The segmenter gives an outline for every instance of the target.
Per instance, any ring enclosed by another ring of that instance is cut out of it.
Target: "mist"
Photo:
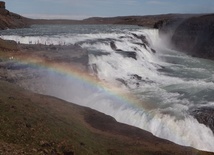
[[[189,111],[205,104],[204,101],[208,102],[213,99],[213,93],[214,85],[210,76],[214,71],[210,71],[212,64],[200,60],[168,48],[167,39],[160,36],[158,30],[141,28],[133,26],[106,26],[106,27],[94,25],[87,27],[70,26],[64,27],[70,31],[65,34],[58,25],[51,27],[53,34],[48,37],[43,34],[48,32],[44,27],[38,34],[24,38],[19,35],[4,35],[3,37],[10,37],[17,41],[28,43],[33,39],[36,44],[38,39],[40,43],[46,44],[47,39],[51,45],[51,43],[61,45],[52,51],[45,57],[49,58],[49,54],[53,56],[58,56],[53,64],[49,63],[37,68],[37,75],[27,81],[20,81],[20,85],[37,93],[56,97],[79,105],[88,107],[97,110],[113,117],[119,122],[135,126],[148,131],[161,138],[167,139],[181,145],[190,146],[199,149],[209,151],[214,151],[214,136],[212,130],[204,125],[199,123]],[[77,53],[83,50],[86,50],[88,60],[86,65],[81,63],[82,58]],[[66,49],[66,53],[59,51],[63,40],[67,41],[64,45],[68,45]],[[83,73],[78,71],[78,65],[85,65],[88,70]],[[74,53],[70,54],[67,48],[76,49],[69,51]],[[208,95],[204,96],[204,93],[209,91]],[[37,30],[38,26],[31,29]],[[48,30],[51,35],[50,26]],[[77,57],[69,56],[73,54]],[[66,68],[64,63],[68,64]],[[31,31],[28,29],[30,35]],[[76,66],[71,65],[76,64]]]

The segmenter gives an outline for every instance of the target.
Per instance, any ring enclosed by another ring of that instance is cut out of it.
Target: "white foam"
[[[142,107],[134,105],[134,104],[121,99],[119,96],[115,96],[111,94],[106,93],[106,91],[98,87],[91,87],[91,85],[78,80],[69,76],[56,75],[55,73],[50,73],[45,75],[47,76],[45,83],[49,87],[46,87],[46,91],[42,92],[42,93],[60,98],[66,100],[70,102],[78,103],[80,105],[89,107],[104,113],[113,117],[118,121],[127,124],[141,128],[150,132],[157,136],[162,138],[167,139],[181,145],[189,146],[194,147],[198,149],[209,151],[214,151],[214,136],[211,130],[186,113],[186,106],[177,104],[174,106],[170,106],[170,105],[163,109],[157,108],[148,110],[150,109],[145,108],[142,102]]]
[[[55,45],[74,44],[78,43],[81,47],[93,51],[108,53],[109,54],[89,54],[89,64],[93,73],[100,79],[112,84],[119,89],[125,89],[136,95],[143,102],[140,108],[119,98],[107,93],[101,89],[96,87],[92,87],[86,83],[67,77],[60,76],[49,73],[44,83],[48,86],[42,93],[58,97],[68,101],[92,108],[112,116],[118,121],[141,128],[150,132],[159,137],[170,140],[181,145],[191,146],[201,150],[214,151],[214,136],[211,130],[204,125],[197,122],[197,120],[190,116],[187,111],[196,105],[189,98],[183,98],[182,91],[193,95],[205,89],[214,89],[214,82],[203,79],[193,79],[171,76],[164,72],[159,71],[163,66],[167,69],[171,67],[178,68],[187,67],[186,70],[200,71],[207,71],[202,68],[199,70],[194,66],[186,66],[186,64],[174,64],[166,62],[158,57],[160,56],[177,58],[194,63],[200,63],[200,60],[191,59],[185,55],[179,54],[174,51],[166,50],[164,54],[159,52],[165,48],[162,41],[159,37],[158,30],[146,29],[133,30],[135,31],[126,30],[119,32],[86,34],[69,34],[46,36],[25,36],[5,35],[0,37],[4,39],[14,40],[17,42],[28,44],[40,44]],[[134,36],[133,33],[139,36],[144,35],[148,41],[150,45],[145,48],[142,44],[142,41]],[[124,56],[121,52],[136,52],[136,59],[129,56]],[[110,42],[113,41],[118,51],[111,49]],[[147,100],[152,108],[147,109],[144,103]],[[206,106],[213,106],[213,102],[208,102]],[[154,48],[157,52],[155,55],[150,48]],[[210,79],[213,79],[214,73],[211,73]],[[175,90],[181,90],[181,93],[174,91]],[[136,79],[138,76],[142,80]]]
[[[89,40],[100,39],[110,38],[115,39],[119,37],[117,36],[123,36],[123,34],[119,34],[113,33],[111,34],[99,33],[97,34],[68,34],[48,36],[29,36],[11,35],[1,35],[0,38],[7,40],[12,40],[18,42],[16,43],[29,44],[36,44],[53,45],[67,45],[85,41]]]
[[[70,77],[58,77],[53,75],[47,80],[55,83],[50,83],[48,88],[49,90],[48,95],[52,95],[63,99],[69,101],[77,103],[80,105],[89,107],[104,113],[113,117],[118,121],[127,124],[141,128],[150,132],[157,136],[162,138],[167,139],[181,145],[190,146],[202,150],[210,151],[214,151],[214,136],[211,130],[204,125],[199,123],[192,117],[187,115],[187,113],[183,112],[183,117],[179,117],[179,118],[174,115],[168,114],[164,111],[158,109],[148,110],[144,110],[144,107],[137,107],[132,104],[114,96],[110,94],[106,94],[106,92],[99,88],[93,88],[75,80],[70,79]],[[173,110],[178,111],[174,108],[168,109],[169,111]]]

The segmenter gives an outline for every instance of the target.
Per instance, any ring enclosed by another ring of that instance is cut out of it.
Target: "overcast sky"
[[[214,0],[5,0],[6,4],[6,8],[11,11],[28,17],[35,18],[58,18],[77,19],[81,19],[94,16],[99,17],[123,16],[130,15],[151,15],[155,14],[176,13],[214,13]]]

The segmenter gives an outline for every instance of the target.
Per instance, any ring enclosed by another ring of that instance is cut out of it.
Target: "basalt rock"
[[[197,15],[197,16],[186,19],[180,19],[165,21],[160,22],[154,25],[160,29],[161,34],[167,34],[169,37],[169,39],[173,45],[175,49],[193,56],[199,57],[201,58],[214,59],[214,14],[211,14],[207,15]]]
[[[126,58],[127,56],[127,58],[131,58],[137,60],[137,56],[136,52],[128,51],[118,51],[115,53],[117,53],[121,55]]]
[[[149,42],[148,41],[144,35],[138,35],[133,33],[132,35],[136,38],[141,40],[142,42],[148,46],[149,46]]]
[[[17,51],[18,49],[17,43],[14,41],[6,41],[2,39],[0,39],[0,50],[5,51]]]
[[[28,19],[21,16],[17,14],[11,12],[7,10],[5,6],[5,2],[1,1],[0,2],[0,28],[1,30],[11,28],[21,28],[30,26],[28,24]]]
[[[210,128],[214,134],[214,108],[207,107],[203,107],[203,108],[196,109],[191,111],[191,113],[198,121],[198,122],[203,124]]]
[[[112,50],[117,50],[117,48],[114,42],[112,40],[110,43],[110,48],[111,46]]]
[[[136,52],[130,51],[124,51],[120,49],[119,50],[113,41],[110,42],[110,48],[111,46],[112,50],[117,51],[115,52],[123,56],[124,57],[132,58],[136,60],[137,60],[137,56]]]

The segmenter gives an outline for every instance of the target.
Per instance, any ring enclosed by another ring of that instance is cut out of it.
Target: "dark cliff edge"
[[[21,28],[25,27],[29,27],[29,25],[27,21],[28,19],[17,14],[11,12],[6,9],[2,8],[0,8],[0,30],[8,29]]]
[[[56,48],[51,46],[39,47],[45,49],[39,49],[39,52],[35,50],[36,46],[30,51],[31,46],[21,47],[25,45],[19,45],[12,41],[5,41],[0,39],[0,125],[0,153],[5,155],[18,154],[22,155],[27,154],[47,154],[72,155],[76,154],[81,155],[89,154],[94,155],[116,155],[120,154],[127,155],[139,155],[143,154],[154,155],[172,155],[170,154],[181,155],[186,154],[190,155],[199,154],[197,155],[214,154],[212,153],[204,152],[188,147],[184,147],[156,137],[146,131],[117,122],[111,117],[87,108],[86,108],[51,97],[37,94],[21,88],[14,83],[14,80],[10,80],[8,74],[15,72],[13,71],[25,72],[25,67],[11,66],[11,55],[15,60],[16,56],[21,56],[32,51],[32,57],[36,53],[39,58],[41,55],[41,60],[46,61],[44,58],[44,53],[47,53],[46,48]],[[174,19],[175,15],[171,14],[167,15],[138,17],[137,16],[109,18],[92,18],[81,21],[69,20],[34,20],[25,18],[9,11],[5,9],[5,3],[0,2],[0,30],[11,28],[21,28],[30,26],[32,24],[128,24],[152,27],[158,20]],[[53,55],[50,54],[51,59],[58,60],[59,64],[61,59],[57,54]],[[72,47],[75,51],[80,47]],[[72,62],[69,58],[68,62]],[[63,63],[65,63],[63,58]]]
[[[160,24],[156,23],[158,29],[159,28],[160,30],[160,34],[164,35],[167,34],[172,44],[175,49],[188,54],[192,56],[214,60],[214,14],[208,14],[206,15],[200,15],[193,17],[185,19],[178,19],[166,21],[159,21]]]
[[[193,17],[187,18],[176,18],[168,20],[162,20],[158,21],[155,25],[155,28],[158,28],[160,31],[160,36],[162,37],[166,37],[172,46],[172,48],[179,51],[195,57],[207,59],[214,60],[214,14],[208,14],[204,15],[197,15]],[[190,110],[190,114],[195,117],[198,121],[199,122],[204,124],[208,127],[214,132],[214,109],[209,107],[201,107],[203,108],[194,109]]]
[[[30,26],[27,23],[27,18],[25,18],[17,14],[11,12],[6,9],[5,2],[1,1],[0,2],[0,30],[2,30],[10,28],[20,28]]]

